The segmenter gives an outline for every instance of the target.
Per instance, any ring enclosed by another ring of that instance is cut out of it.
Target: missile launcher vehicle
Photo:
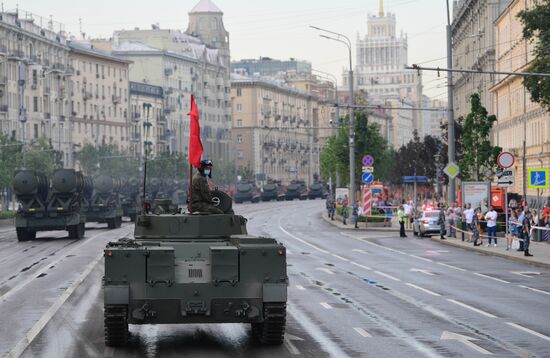
[[[130,218],[131,222],[135,222],[137,215],[137,210],[139,205],[140,197],[139,195],[140,185],[139,179],[132,177],[126,180],[123,180],[123,185],[121,189],[121,205],[123,212],[123,216]]]
[[[88,195],[84,196],[84,202],[83,211],[86,216],[86,222],[90,222],[107,223],[109,229],[121,227],[123,211],[120,197],[120,193],[122,182],[119,178],[106,175],[99,175],[93,179],[93,192],[87,192]]]
[[[57,169],[53,174],[50,182],[45,174],[32,170],[19,170],[15,175],[13,181],[13,188],[20,206],[16,215],[15,223],[18,240],[23,241],[35,239],[37,231],[67,230],[70,238],[77,239],[84,237],[86,217],[81,211],[82,199],[85,191],[90,191],[90,184],[81,173],[70,169]]]
[[[109,346],[123,346],[127,344],[129,335],[129,325],[227,323],[251,324],[251,334],[262,344],[281,344],[284,338],[288,279],[286,265],[286,251],[284,246],[272,238],[248,235],[246,226],[247,220],[242,216],[233,214],[230,197],[221,191],[213,191],[213,204],[222,210],[225,214],[183,213],[179,209],[174,212],[170,199],[157,199],[156,208],[153,212],[142,212],[137,218],[134,237],[108,243],[104,250],[105,262],[105,275],[103,279],[105,344]]]

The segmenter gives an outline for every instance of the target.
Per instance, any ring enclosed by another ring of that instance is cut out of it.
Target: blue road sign
[[[402,182],[404,183],[408,183],[421,182],[425,183],[429,182],[429,178],[426,176],[403,176],[402,178]]]
[[[536,168],[534,169],[528,169],[528,176],[529,180],[528,185],[529,188],[538,189],[545,189],[549,188],[548,176],[549,172],[548,169],[542,168]]]
[[[363,166],[373,166],[374,162],[374,159],[372,155],[369,154],[362,157],[362,162]]]
[[[373,182],[374,178],[373,174],[370,172],[367,172],[363,173],[361,178],[362,180],[365,184],[369,184]]]

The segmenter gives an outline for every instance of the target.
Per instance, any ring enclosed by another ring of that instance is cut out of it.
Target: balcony
[[[165,115],[159,115],[161,116],[157,117],[157,123],[166,123],[167,119]]]
[[[164,112],[168,114],[174,112],[175,110],[175,106],[171,105],[169,105],[164,108]]]
[[[173,74],[173,70],[170,68],[165,68],[164,71],[165,76],[169,76]]]
[[[43,89],[43,94],[45,95],[49,95],[51,90],[50,87],[46,86],[44,86]]]
[[[8,112],[8,105],[6,104],[2,104],[4,105],[0,105],[0,112]]]
[[[7,83],[7,76],[0,76],[0,85],[6,85]]]
[[[118,96],[112,95],[112,100],[113,104],[117,105],[118,104],[122,101],[121,100],[120,96]]]
[[[5,45],[1,44],[0,45],[0,55],[2,56],[6,56],[7,52],[7,49]]]
[[[160,142],[167,142],[169,140],[169,136],[165,134],[160,134],[162,135],[158,135],[157,140]]]
[[[129,140],[132,142],[137,143],[135,142],[139,142],[141,141],[141,137],[140,133],[131,133],[130,136]]]
[[[44,114],[44,118],[47,119],[51,119],[51,113],[47,112],[45,113]]]
[[[21,50],[10,50],[8,54],[8,60],[22,60],[25,56],[23,51]]]
[[[84,90],[82,92],[83,96],[83,100],[86,101],[92,98],[93,97],[92,93]]]
[[[274,118],[275,120],[276,121],[281,120],[281,116],[282,115],[276,114]]]
[[[132,122],[136,122],[135,123],[139,122],[139,121],[141,117],[140,113],[133,113],[132,112],[131,117]]]
[[[53,70],[64,72],[65,70],[65,65],[61,63],[54,63],[52,67]]]

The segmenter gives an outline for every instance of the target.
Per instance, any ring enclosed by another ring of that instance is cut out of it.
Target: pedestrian
[[[405,212],[403,206],[404,205],[400,205],[398,210],[397,213],[397,215],[400,227],[400,237],[405,238],[403,237],[407,237],[405,231],[405,220],[406,220],[405,216]]]
[[[347,194],[346,194],[342,202],[342,212],[343,224],[346,225],[346,220],[348,213],[347,214],[348,204],[348,198]]]
[[[464,210],[464,216],[466,224],[466,228],[469,232],[473,232],[473,226],[474,210],[472,208],[470,203],[469,202],[466,206],[466,210]],[[472,240],[470,237],[467,241],[467,242],[471,242]]]
[[[455,214],[456,204],[457,203],[453,202],[447,211],[447,215],[449,222],[449,227],[450,231],[449,236],[454,238],[455,236],[456,238],[456,229],[455,231],[456,219]]]
[[[334,219],[334,215],[336,207],[336,204],[333,196],[331,194],[328,198],[327,196],[327,202],[326,204],[329,218],[333,221]]]
[[[476,246],[480,246],[484,243],[480,235],[479,220],[478,212],[482,211],[481,210],[480,208],[476,208],[473,212],[471,226],[472,238],[473,239],[468,241],[473,241],[473,245]]]
[[[492,239],[494,242],[493,246],[497,246],[496,228],[496,224],[498,215],[493,206],[491,206],[493,205],[489,206],[489,210],[485,215],[484,219],[486,220],[487,224],[487,228],[488,242],[487,247],[491,246]]]
[[[461,228],[464,222],[461,220],[462,216],[462,209],[460,205],[459,206],[457,202],[455,202],[454,216],[455,220],[455,238],[456,236],[456,229],[458,226],[459,221],[460,219]]]
[[[441,240],[445,240],[445,236],[444,238],[445,232],[445,225],[446,221],[444,208],[442,204],[440,203],[438,203],[439,213],[438,219],[438,223],[440,227],[440,238]]]
[[[408,202],[404,201],[403,204],[403,209],[404,213],[405,223],[406,228],[410,228],[412,225],[412,204],[411,206]]]
[[[352,211],[351,216],[352,214],[352,219],[355,228],[358,228],[359,215],[358,210],[359,206],[358,201],[355,201],[352,206]]]
[[[506,250],[510,250],[512,246],[512,242],[517,239],[518,239],[517,231],[518,225],[517,226],[518,216],[517,211],[513,210],[512,209],[508,225],[508,232],[506,237],[507,241],[507,245]]]
[[[532,217],[531,213],[529,209],[526,209],[524,214],[524,218],[522,222],[523,231],[524,247],[524,256],[534,256],[529,252],[530,240],[530,236]]]
[[[546,203],[543,210],[541,219],[542,221],[541,225],[546,227],[546,230],[544,230],[543,240],[547,241],[547,243],[550,243],[550,207],[548,203]]]

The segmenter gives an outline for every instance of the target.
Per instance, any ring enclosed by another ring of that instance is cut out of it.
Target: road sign
[[[514,155],[512,153],[508,152],[503,152],[498,155],[497,160],[497,164],[502,168],[508,168],[512,167],[515,161]]]
[[[369,172],[373,172],[374,168],[375,167],[369,166],[363,166],[362,168],[362,172],[364,173]]]
[[[368,172],[364,173],[363,173],[361,178],[362,180],[365,184],[369,184],[373,182],[374,178],[373,174]]]
[[[503,187],[508,187],[514,185],[515,179],[515,170],[514,168],[502,169],[504,168],[501,168],[497,169],[496,175],[498,179],[497,181],[497,185]]]
[[[452,162],[449,162],[445,168],[444,167],[443,171],[450,179],[454,179],[459,173],[460,172],[459,167],[456,163]]]
[[[403,183],[408,183],[421,182],[425,183],[429,182],[429,178],[426,176],[403,176],[401,179]]]
[[[374,159],[372,155],[369,154],[362,157],[362,162],[363,166],[373,166],[374,162]]]
[[[548,178],[549,174],[549,170],[545,168],[534,168],[532,169],[528,169],[528,187],[532,189],[549,189],[549,183]]]

